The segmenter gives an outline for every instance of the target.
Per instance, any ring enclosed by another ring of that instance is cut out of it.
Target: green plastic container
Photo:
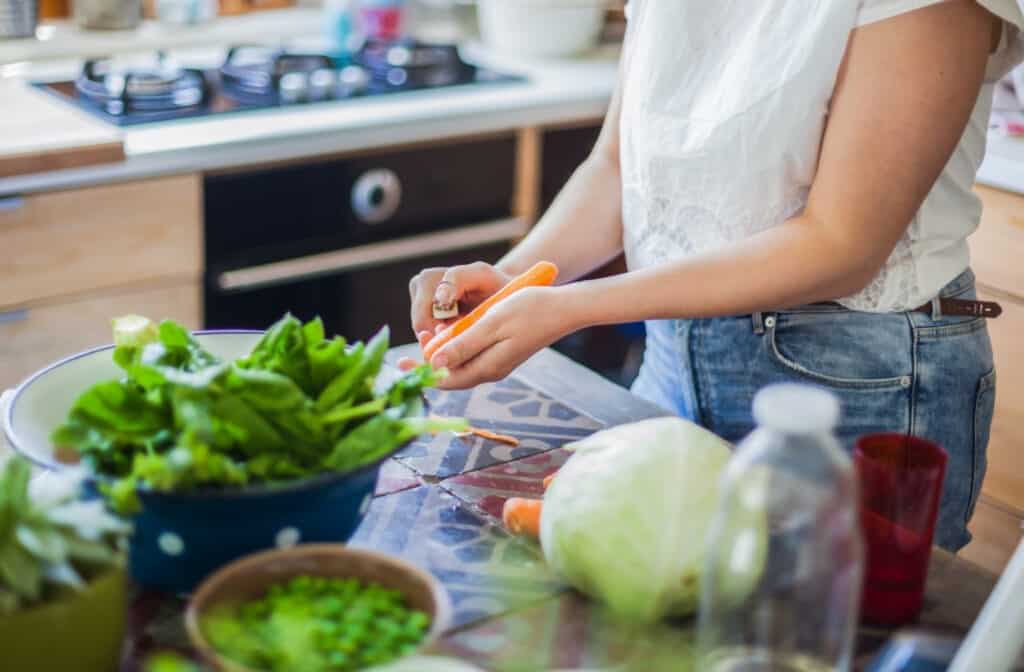
[[[109,672],[118,669],[125,629],[126,581],[124,570],[119,568],[105,573],[92,581],[84,590],[71,592],[57,600],[0,617],[0,667],[5,670],[55,670],[81,672]]]

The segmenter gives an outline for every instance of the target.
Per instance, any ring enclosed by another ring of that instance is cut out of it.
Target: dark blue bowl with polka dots
[[[145,587],[172,593],[190,593],[204,578],[223,565],[256,551],[290,547],[300,543],[344,543],[353,535],[369,508],[377,484],[380,462],[349,473],[324,475],[276,486],[258,486],[237,490],[183,492],[179,493],[139,492],[143,510],[133,520],[135,531],[130,543],[129,564],[132,578]]]

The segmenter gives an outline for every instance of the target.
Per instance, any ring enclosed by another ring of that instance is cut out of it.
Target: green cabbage
[[[696,611],[706,551],[706,538],[718,505],[719,483],[731,455],[730,445],[713,434],[689,422],[676,418],[659,418],[605,430],[568,447],[576,451],[555,478],[546,494],[541,523],[541,542],[547,562],[556,573],[581,592],[607,604],[612,613],[635,622],[650,623],[667,616],[685,616]],[[747,594],[762,573],[767,539],[763,512],[753,511],[744,527],[753,531],[743,557],[731,564],[728,590],[732,598]]]

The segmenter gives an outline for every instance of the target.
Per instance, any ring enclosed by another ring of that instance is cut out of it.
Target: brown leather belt
[[[988,318],[995,318],[1001,315],[1002,307],[997,302],[946,298],[939,298],[939,305],[942,316],[968,316]],[[933,315],[933,305],[931,301],[911,311]]]
[[[1001,305],[995,302],[947,298],[939,299],[941,315],[948,316],[994,318],[999,317],[1003,311]],[[933,306],[931,301],[910,311],[922,313],[929,315],[933,315]],[[824,302],[816,305],[823,305],[841,307],[837,302]]]

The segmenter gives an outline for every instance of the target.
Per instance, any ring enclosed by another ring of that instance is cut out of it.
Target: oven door
[[[207,328],[264,328],[289,311],[304,321],[320,315],[329,332],[343,335],[350,339],[367,339],[384,324],[390,327],[394,345],[415,341],[410,324],[409,280],[421,270],[430,267],[444,267],[480,261],[495,262],[509,250],[513,242],[526,234],[527,226],[521,219],[509,218],[443,231],[212,274],[207,277],[205,311]]]
[[[204,313],[207,328],[266,328],[288,311],[305,320],[320,315],[329,330],[350,339],[367,339],[384,324],[391,328],[395,345],[415,340],[409,324],[409,280],[423,268],[498,260],[528,229],[524,222],[512,216],[516,158],[515,136],[500,136],[415,148],[384,150],[368,155],[210,175],[204,181],[206,278]]]

